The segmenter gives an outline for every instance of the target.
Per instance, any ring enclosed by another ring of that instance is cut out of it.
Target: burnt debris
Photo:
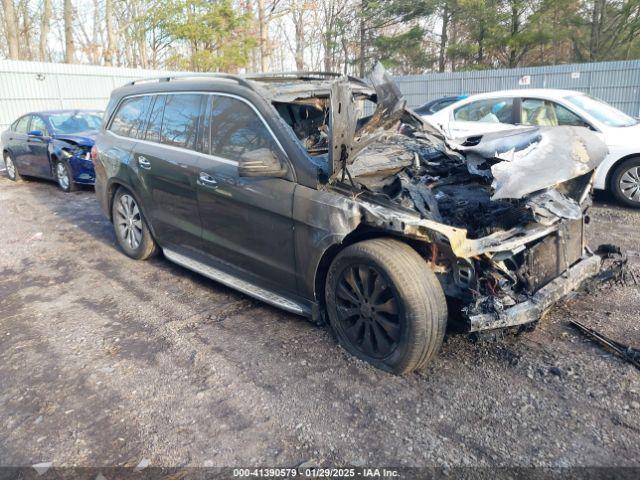
[[[581,333],[595,343],[608,351],[630,363],[640,371],[640,349],[638,349],[628,346],[616,341],[577,321],[572,320],[568,323],[575,328]]]

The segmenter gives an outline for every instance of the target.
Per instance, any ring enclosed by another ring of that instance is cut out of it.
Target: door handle
[[[199,175],[198,184],[203,186],[212,187],[217,187],[218,183],[215,179],[215,178],[208,174],[202,171]]]
[[[146,169],[150,169],[151,167],[151,163],[143,156],[139,156],[137,160],[138,165],[142,168]]]

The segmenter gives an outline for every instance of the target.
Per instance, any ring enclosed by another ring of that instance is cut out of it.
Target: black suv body
[[[169,260],[272,304],[331,325],[340,343],[350,352],[386,370],[402,373],[421,367],[433,357],[441,345],[447,321],[447,298],[461,310],[468,331],[487,330],[536,322],[550,305],[600,270],[600,259],[585,250],[583,226],[594,169],[604,156],[602,144],[585,129],[564,129],[557,133],[530,129],[449,146],[404,105],[396,88],[382,70],[375,69],[372,86],[358,79],[321,74],[239,77],[224,75],[178,77],[134,82],[113,92],[94,151],[97,198],[114,225],[119,244],[131,258],[146,259],[160,248]],[[510,154],[522,179],[514,181],[514,171],[504,173],[504,155]],[[358,113],[371,107],[372,115]],[[578,161],[574,149],[582,147]],[[557,151],[549,155],[548,144]]]

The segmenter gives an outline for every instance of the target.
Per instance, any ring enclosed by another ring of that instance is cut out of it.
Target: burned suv
[[[113,92],[93,153],[96,173],[96,192],[103,209],[113,223],[118,243],[128,256],[142,261],[161,249],[167,259],[266,302],[329,325],[344,349],[380,368],[397,373],[409,372],[431,362],[441,346],[450,308],[462,312],[454,318],[471,333],[535,323],[553,303],[600,270],[601,260],[586,248],[584,229],[594,171],[607,149],[593,133],[581,127],[535,128],[447,143],[404,104],[399,91],[381,67],[375,67],[369,82],[349,77],[316,73],[241,77],[219,74],[136,81]]]

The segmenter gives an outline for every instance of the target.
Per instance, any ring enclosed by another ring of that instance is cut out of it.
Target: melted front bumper
[[[562,274],[541,288],[528,300],[498,312],[477,314],[469,316],[470,332],[474,332],[521,325],[537,321],[542,317],[548,308],[571,292],[576,289],[586,280],[599,273],[603,261],[597,254],[585,257]]]

